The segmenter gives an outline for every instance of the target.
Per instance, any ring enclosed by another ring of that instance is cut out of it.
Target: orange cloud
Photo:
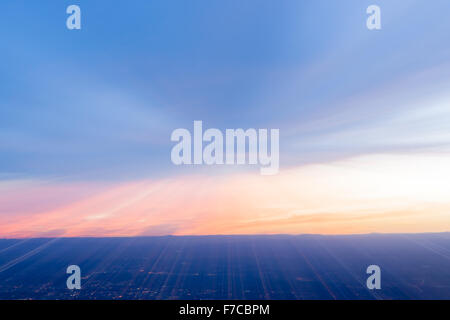
[[[444,154],[412,154],[408,155],[371,155],[325,164],[317,164],[285,170],[274,176],[263,176],[248,173],[214,176],[196,175],[156,180],[130,182],[111,185],[88,183],[61,184],[56,182],[43,184],[24,182],[3,182],[0,186],[0,237],[75,236],[130,236],[171,234],[176,235],[309,233],[338,234],[380,232],[433,232],[450,231],[450,189],[447,184],[450,179],[449,156]]]

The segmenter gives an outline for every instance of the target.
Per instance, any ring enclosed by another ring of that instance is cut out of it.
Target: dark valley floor
[[[108,238],[71,238],[0,240],[0,299],[450,299],[450,233],[437,234],[389,235],[318,236],[314,235],[170,237]],[[66,269],[69,265],[78,265],[81,269],[81,290],[68,290],[66,284],[67,277]],[[378,265],[381,269],[381,290],[369,290],[365,284],[369,275],[365,272],[369,265]]]

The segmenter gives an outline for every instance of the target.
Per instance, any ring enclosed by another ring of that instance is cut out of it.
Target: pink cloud
[[[361,157],[333,163],[307,166],[286,170],[275,176],[263,176],[245,173],[214,176],[196,175],[156,180],[147,180],[113,184],[83,183],[11,183],[3,183],[0,199],[0,237],[75,236],[127,236],[172,234],[177,235],[308,233],[323,233],[327,234],[379,232],[420,232],[447,231],[450,226],[450,190],[442,188],[450,178],[447,156],[423,155],[378,155]]]

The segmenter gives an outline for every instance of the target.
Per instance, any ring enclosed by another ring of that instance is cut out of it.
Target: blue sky
[[[203,120],[205,127],[226,128],[280,128],[281,168],[312,162],[322,162],[351,155],[378,152],[440,151],[447,148],[450,141],[450,89],[450,22],[447,17],[450,6],[448,0],[420,1],[272,1],[75,1],[18,1],[6,0],[1,3],[0,35],[2,40],[0,54],[0,174],[4,177],[83,179],[129,179],[177,174],[191,169],[173,167],[170,158],[170,133],[178,127],[191,128],[194,120]],[[365,10],[369,4],[378,4],[382,11],[382,31],[367,31]],[[66,6],[78,4],[82,11],[82,30],[70,31],[65,28]]]

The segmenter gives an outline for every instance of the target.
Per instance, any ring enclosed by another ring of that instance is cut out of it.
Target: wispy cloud
[[[25,215],[10,214],[4,204],[21,203],[27,200],[19,187],[16,192],[0,198],[1,219],[0,237],[26,237],[37,236],[48,230],[65,230],[64,236],[124,236],[158,234],[228,234],[251,233],[339,233],[445,231],[450,224],[450,191],[446,187],[450,174],[449,166],[450,154],[426,154],[381,154],[359,157],[317,165],[310,165],[291,169],[271,177],[248,174],[223,175],[212,177],[197,175],[151,181],[142,181],[109,186],[106,190],[94,192],[85,198],[59,203],[57,208],[47,209],[52,199],[41,197],[42,203],[32,208],[24,208]],[[38,189],[37,196],[45,193],[44,189]],[[61,186],[56,184],[51,187],[57,191]],[[90,185],[80,185],[76,188],[85,189]]]

